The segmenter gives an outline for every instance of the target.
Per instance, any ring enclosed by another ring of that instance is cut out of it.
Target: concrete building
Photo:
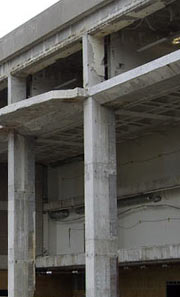
[[[0,296],[14,297],[166,297],[180,297],[180,144],[179,136],[180,120],[180,2],[176,0],[62,0],[39,15],[0,39]]]

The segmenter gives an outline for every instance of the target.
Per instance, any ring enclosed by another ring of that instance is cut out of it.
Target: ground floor
[[[165,264],[158,264],[131,266],[119,267],[119,296],[122,297],[180,297],[180,264]],[[85,281],[84,270],[60,270],[59,269],[52,271],[37,271],[36,290],[35,297],[85,297]],[[3,295],[7,289],[7,271],[0,271],[0,296],[7,296]]]

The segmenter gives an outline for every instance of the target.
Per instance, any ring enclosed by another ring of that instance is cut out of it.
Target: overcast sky
[[[58,1],[59,0],[33,0],[29,1],[23,0],[0,0],[0,9],[1,13],[0,20],[0,38],[2,37],[17,27],[33,17],[41,12]]]

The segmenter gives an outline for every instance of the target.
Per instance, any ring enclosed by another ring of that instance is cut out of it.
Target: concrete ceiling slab
[[[8,133],[11,129],[15,129],[19,133],[35,137],[36,141],[36,151],[37,161],[45,163],[48,162],[52,163],[58,160],[64,160],[68,158],[83,154],[83,101],[86,97],[86,92],[82,89],[78,88],[73,90],[61,91],[53,91],[21,101],[3,108],[0,111],[0,125],[2,125],[0,132],[0,147],[1,161],[7,158],[7,137]]]
[[[86,97],[86,93],[83,89],[78,88],[71,90],[63,90],[53,91],[24,100],[10,105],[5,107],[0,110],[0,124],[7,129],[17,129],[20,133],[28,135],[37,136],[43,135],[43,133],[50,133],[60,125],[62,130],[63,125],[68,126],[68,123],[71,123],[74,116],[82,113],[82,102]]]
[[[168,93],[179,88],[180,70],[180,50],[176,51],[153,61],[121,74],[110,79],[104,82],[98,84],[92,87],[88,90],[89,95],[92,96],[101,104],[110,106],[116,109],[122,107],[131,102],[147,99],[148,100]]]

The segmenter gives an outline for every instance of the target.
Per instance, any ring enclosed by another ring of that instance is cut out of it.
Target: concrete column
[[[83,72],[84,88],[94,85],[103,81],[104,81],[105,72],[104,61],[104,39],[102,38],[98,38],[91,36],[87,34],[83,38]]]
[[[13,132],[9,133],[8,154],[8,292],[10,297],[34,297],[35,271],[35,165],[33,142],[31,138],[24,137]]]
[[[116,297],[117,295],[117,240],[117,206],[116,183],[116,150],[115,127],[115,114],[109,109],[102,106],[92,98],[88,98],[84,104],[84,142],[85,164],[85,213],[86,235],[86,297]],[[95,42],[97,40],[90,36],[91,42],[89,42],[89,37],[85,35],[83,44],[85,44],[84,49],[84,78],[85,86],[90,86],[102,80],[104,68],[102,62],[103,57],[101,53],[93,52],[98,51],[103,47],[99,45],[100,41]],[[92,61],[96,56],[96,62]],[[92,42],[97,44],[92,46]]]
[[[13,131],[9,133],[8,146],[8,296],[13,297],[34,297],[35,277],[35,167],[34,146],[32,138],[20,135],[16,132]],[[8,100],[9,104],[16,102],[25,98],[26,84],[14,77],[10,77],[8,80],[8,93],[9,97]]]
[[[26,78],[21,78],[10,75],[8,78],[8,104],[16,103],[17,102],[26,98]]]

